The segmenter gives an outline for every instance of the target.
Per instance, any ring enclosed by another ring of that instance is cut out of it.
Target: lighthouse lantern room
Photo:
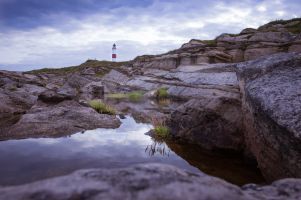
[[[117,48],[116,49],[116,45],[114,42],[112,49],[112,61],[115,62],[116,62],[117,56],[116,52]]]

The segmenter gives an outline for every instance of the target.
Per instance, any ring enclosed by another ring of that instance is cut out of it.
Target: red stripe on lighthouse
[[[117,55],[116,54],[112,54],[112,58],[117,58]]]

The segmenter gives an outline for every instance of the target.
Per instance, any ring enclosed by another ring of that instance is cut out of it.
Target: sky
[[[223,33],[238,33],[243,29],[249,27],[255,28],[273,20],[300,17],[301,13],[301,0],[241,0],[237,1],[229,0],[0,0],[0,70],[24,71],[46,67],[60,67],[77,65],[84,62],[88,59],[111,60],[111,50],[113,43],[117,44],[118,61],[123,61],[132,59],[139,55],[150,54],[160,54],[179,47],[191,39],[212,39]]]

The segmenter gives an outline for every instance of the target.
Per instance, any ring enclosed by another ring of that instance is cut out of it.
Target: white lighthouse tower
[[[112,61],[115,62],[116,62],[117,56],[116,49],[117,51],[116,45],[114,42],[112,49]]]

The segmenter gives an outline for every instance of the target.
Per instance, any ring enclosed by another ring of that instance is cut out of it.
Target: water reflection
[[[152,129],[151,125],[142,123],[138,123],[132,118],[128,116],[124,119],[121,119],[122,125],[117,129],[97,129],[71,135],[66,137],[56,138],[37,138],[18,140],[0,141],[0,185],[14,185],[26,183],[46,178],[68,174],[75,170],[89,168],[114,168],[127,167],[135,164],[152,162],[169,164],[193,172],[200,172],[200,170],[209,174],[220,177],[236,184],[243,184],[253,182],[258,183],[263,182],[259,173],[252,168],[248,168],[242,163],[241,158],[209,154],[192,145],[181,144],[170,141],[165,141],[153,139],[145,133]]]
[[[144,134],[153,128],[150,124],[136,123],[133,118],[128,116],[124,119],[121,119],[122,125],[117,129],[97,129],[71,135],[66,137],[56,138],[33,138],[29,139],[4,141],[0,142],[0,185],[10,185],[21,184],[55,176],[67,174],[77,169],[92,168],[114,168],[130,166],[134,164],[155,162],[162,163],[171,164],[190,171],[198,172],[198,169],[190,165],[184,160],[171,151],[164,143],[154,145],[154,141],[148,136]],[[149,150],[146,151],[147,146]],[[161,153],[155,153],[156,151]]]
[[[158,155],[165,156],[169,157],[171,151],[170,150],[166,144],[165,142],[161,142],[153,140],[153,143],[149,145],[148,144],[145,150],[145,152],[150,156],[154,156],[158,154]]]

